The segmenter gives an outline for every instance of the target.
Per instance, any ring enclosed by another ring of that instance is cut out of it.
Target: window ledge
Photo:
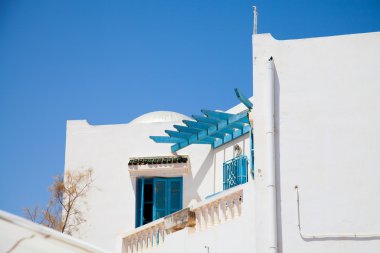
[[[141,176],[148,177],[176,177],[185,175],[189,173],[190,171],[190,163],[188,158],[187,162],[183,163],[157,164],[149,164],[133,165],[129,165],[129,172],[132,178],[133,177],[143,177]]]

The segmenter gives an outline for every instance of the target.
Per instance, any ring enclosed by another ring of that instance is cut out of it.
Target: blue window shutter
[[[246,183],[248,178],[247,175],[248,166],[247,165],[247,157],[245,156],[243,156],[241,160],[241,166],[240,179],[241,179],[239,183],[240,184]]]
[[[141,180],[138,178],[136,178],[136,194],[135,217],[135,226],[136,228],[140,226],[140,215],[141,197],[140,191],[141,187]]]
[[[136,218],[135,227],[138,227],[143,225],[143,218],[144,200],[144,189],[145,181],[144,177],[140,178],[137,178],[136,181],[136,193],[137,191],[136,198]]]
[[[242,184],[246,182],[247,182],[247,157],[245,156],[241,156],[238,161],[238,180],[237,184]]]
[[[167,201],[166,197],[167,193],[167,180],[163,178],[154,178],[153,181],[153,220],[156,220],[167,215]]]
[[[144,207],[144,192],[145,182],[145,178],[143,177],[142,176],[141,181],[140,196],[141,201],[140,208],[140,226],[142,226],[144,221],[143,219]]]
[[[168,179],[168,193],[167,191],[168,207],[167,214],[170,214],[182,209],[182,178],[170,178],[172,179]]]

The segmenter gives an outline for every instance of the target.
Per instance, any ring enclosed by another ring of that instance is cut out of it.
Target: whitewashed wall
[[[380,234],[380,105],[380,78],[380,33],[361,34],[297,40],[281,41],[276,40],[268,34],[253,36],[255,118],[255,165],[256,169],[255,190],[256,250],[261,253],[268,252],[268,221],[266,192],[265,131],[265,86],[269,84],[266,63],[269,57],[273,56],[276,70],[275,77],[275,132],[277,181],[278,185],[277,198],[279,252],[293,253],[298,252],[320,253],[337,252],[380,252],[380,237],[358,238],[346,238],[345,234]],[[313,239],[301,238],[297,225],[296,185],[299,185],[302,229],[304,233],[317,236]],[[319,234],[331,234],[337,237],[318,238]]]
[[[117,237],[119,233],[134,229],[135,224],[135,179],[131,178],[128,171],[128,162],[130,157],[170,155],[170,144],[158,144],[149,139],[149,135],[165,135],[164,130],[173,128],[173,124],[181,124],[181,122],[143,123],[132,122],[128,124],[95,126],[89,124],[84,120],[68,121],[67,126],[66,147],[65,170],[82,169],[92,168],[94,172],[94,184],[86,199],[87,204],[81,202],[84,216],[87,220],[73,235],[110,251],[119,251]],[[249,135],[247,134],[213,151],[209,145],[192,145],[179,151],[178,154],[189,155],[191,166],[191,173],[183,178],[183,207],[189,206],[190,202],[201,201],[207,196],[223,189],[222,180],[222,166],[223,162],[233,158],[233,145],[238,144],[243,148],[243,152],[249,157],[250,148]],[[240,104],[229,112],[238,112],[245,109]]]

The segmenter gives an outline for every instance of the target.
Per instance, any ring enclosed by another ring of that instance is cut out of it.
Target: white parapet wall
[[[380,252],[380,171],[379,167],[380,161],[380,32],[372,33],[294,40],[278,41],[268,34],[253,35],[254,96],[255,100],[254,116],[255,152],[255,224],[256,250],[261,253],[270,252],[270,245],[268,233],[271,218],[268,214],[269,201],[267,191],[267,149],[265,125],[267,119],[266,102],[269,82],[267,62],[271,56],[274,62],[275,160],[277,191],[277,224],[278,252],[296,253],[301,252],[317,253],[354,252]]]
[[[180,230],[171,232],[165,229],[164,220],[171,218],[169,216],[145,225],[137,229],[119,235],[120,241],[121,253],[153,252],[158,253],[162,252],[169,253],[212,252],[254,252],[253,223],[253,184],[246,183],[235,187],[211,197],[204,201],[199,202],[189,207],[190,211],[195,213],[195,221],[190,227],[186,227]]]

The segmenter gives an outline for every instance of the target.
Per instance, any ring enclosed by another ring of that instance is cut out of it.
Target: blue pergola
[[[204,115],[194,115],[191,117],[195,120],[183,120],[184,125],[174,125],[176,131],[170,130],[165,130],[165,133],[169,136],[151,136],[149,137],[158,143],[175,143],[170,147],[173,153],[183,148],[192,144],[210,144],[212,148],[216,148],[245,134],[250,132],[251,128],[249,122],[248,116],[249,110],[247,110],[237,114],[232,114],[218,111],[208,110],[201,110]]]

